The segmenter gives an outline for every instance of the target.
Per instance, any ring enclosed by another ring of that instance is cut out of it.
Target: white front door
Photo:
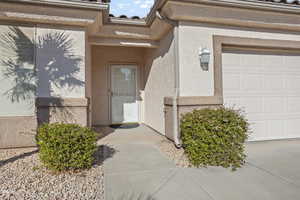
[[[112,65],[111,68],[111,119],[113,124],[128,123],[134,123],[139,121],[138,116],[138,112],[137,89],[137,66],[133,65]]]

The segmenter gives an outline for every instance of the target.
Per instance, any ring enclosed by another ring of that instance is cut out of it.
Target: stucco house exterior
[[[123,123],[138,123],[145,124],[171,139],[178,145],[180,141],[179,118],[184,113],[198,108],[223,105],[243,108],[251,124],[252,133],[249,140],[262,140],[295,138],[300,137],[299,125],[300,120],[300,8],[299,1],[260,0],[157,0],[146,19],[116,17],[109,15],[109,2],[101,1],[59,0],[0,0],[0,148],[34,146],[34,135],[38,124],[49,122],[59,122],[78,123],[85,126],[104,126]]]

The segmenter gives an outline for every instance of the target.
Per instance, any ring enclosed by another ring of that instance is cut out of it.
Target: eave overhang
[[[189,3],[207,5],[229,7],[241,8],[258,10],[271,11],[283,13],[300,13],[300,6],[296,4],[290,4],[276,3],[271,1],[253,0],[158,0],[158,4],[162,5],[163,6],[167,3],[177,2],[184,3]]]
[[[129,19],[113,18],[108,16],[109,10],[109,4],[105,4],[72,0],[73,1],[59,0],[2,0],[0,3],[0,21],[10,21],[49,24],[53,25],[58,24],[64,25],[79,26],[87,28],[89,40],[92,44],[105,45],[128,46],[143,46],[149,48],[153,48],[157,47],[161,38],[169,32],[174,26],[156,16],[158,10],[162,16],[175,21],[186,21],[243,27],[267,29],[271,29],[281,31],[300,31],[300,5],[281,4],[264,1],[252,0],[157,0],[154,5],[149,14],[145,19],[137,20]]]
[[[157,18],[156,18],[151,25],[143,24],[142,23],[136,24],[125,24],[117,22],[104,23],[103,25],[98,27],[89,32],[90,42],[96,45],[102,45],[106,44],[107,45],[120,46],[132,46],[150,48],[154,48],[158,47],[159,42],[161,38],[169,32],[173,27],[173,26]]]
[[[280,31],[300,31],[300,5],[279,4],[262,1],[247,0],[243,1],[239,0],[220,0],[216,1],[208,0],[165,0],[165,3],[162,9],[162,13],[170,19],[178,21],[185,21],[214,24],[228,25],[232,26],[253,28],[270,29]]]
[[[94,10],[107,10],[109,5],[110,4],[96,2],[88,1],[70,0],[69,1],[63,0],[20,0],[0,0],[3,2],[15,3],[19,3],[35,5],[52,6],[70,8],[76,8]]]
[[[90,43],[96,45],[130,46],[134,46],[150,48],[154,48],[158,47],[158,41],[173,27],[168,24],[156,18],[151,24],[147,24],[145,20],[134,20],[115,18],[109,18],[109,4],[105,4],[79,1],[53,0],[2,0],[0,3],[0,23],[33,24],[43,24],[69,26],[77,26],[86,28]]]
[[[1,0],[0,5],[0,21],[9,21],[25,23],[44,24],[54,24],[77,26],[87,26],[91,24],[95,23],[97,18],[103,18],[108,16],[109,4],[103,4],[90,2],[76,1],[54,0],[34,0],[36,1],[28,0]]]

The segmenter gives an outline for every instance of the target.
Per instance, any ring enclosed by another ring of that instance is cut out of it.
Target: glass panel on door
[[[111,116],[113,124],[126,123],[133,123],[138,122],[138,114],[137,91],[137,67],[133,65],[113,65],[111,68]]]

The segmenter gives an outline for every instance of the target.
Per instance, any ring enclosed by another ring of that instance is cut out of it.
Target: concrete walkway
[[[181,168],[177,167],[157,149],[157,144],[163,139],[147,127],[142,126],[134,129],[118,129],[101,141],[106,145],[106,153],[110,158],[106,160],[104,164],[105,180],[105,192],[106,200],[172,200],[262,200],[295,200],[300,199],[300,140],[253,143],[247,145],[248,159],[247,164],[236,172],[232,172],[228,169],[213,167],[207,169]]]

